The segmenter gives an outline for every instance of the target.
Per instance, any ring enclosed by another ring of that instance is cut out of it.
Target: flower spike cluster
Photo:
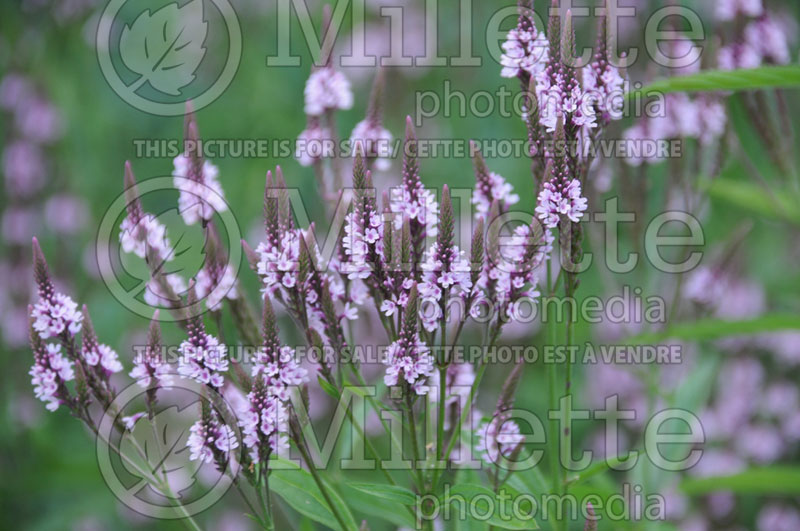
[[[197,316],[190,319],[187,324],[188,339],[184,340],[179,347],[180,358],[177,372],[184,377],[214,388],[221,388],[224,382],[224,378],[222,374],[228,370],[227,347],[214,336],[207,333],[202,320],[202,316]]]
[[[218,180],[219,172],[218,168],[203,157],[196,119],[191,104],[187,102],[187,110],[185,118],[184,136],[187,150],[174,159],[174,187],[179,190],[179,210],[186,224],[192,225],[198,222],[206,222],[212,219],[215,213],[227,211],[227,206],[222,188]]]
[[[387,386],[394,386],[403,382],[418,395],[425,395],[429,391],[428,380],[434,373],[434,360],[430,350],[420,338],[418,324],[418,294],[416,286],[411,288],[404,314],[399,339],[390,344],[386,352],[384,363],[387,367],[384,381]]]
[[[287,447],[288,414],[287,412],[290,389],[308,382],[306,370],[300,367],[296,361],[294,349],[280,344],[276,319],[269,297],[265,297],[264,302],[262,331],[263,335],[263,343],[252,370],[253,384],[247,397],[248,407],[240,420],[243,436],[243,444],[249,449],[252,461],[256,463],[266,462],[271,452],[276,452]]]
[[[29,372],[35,396],[46,404],[46,410],[55,411],[63,404],[72,404],[73,400],[65,383],[72,381],[75,377],[72,363],[64,357],[60,344],[44,343],[38,331],[31,326],[30,334],[31,348],[33,352],[34,363]]]
[[[75,302],[69,296],[57,292],[50,276],[46,261],[36,238],[33,239],[34,275],[38,289],[39,300],[33,307],[30,314],[34,321],[32,326],[43,340],[53,337],[73,337],[81,331],[83,316]]]

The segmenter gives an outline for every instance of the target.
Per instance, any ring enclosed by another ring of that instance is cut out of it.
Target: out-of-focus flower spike
[[[125,161],[124,182],[126,205],[128,216],[134,225],[138,224],[141,220],[144,214],[136,180],[130,161]]]
[[[383,97],[385,82],[385,74],[384,69],[379,67],[374,79],[369,101],[366,118],[371,125],[380,125],[382,122],[383,106]]]
[[[598,523],[595,512],[591,503],[592,502],[587,502],[586,510],[587,514],[586,521],[584,527],[584,531],[598,531]]]
[[[552,0],[549,15],[547,36],[549,40],[549,58],[552,65],[558,65],[561,60],[561,28],[560,5],[559,0]]]
[[[46,408],[50,411],[56,411],[61,404],[66,405],[72,409],[76,406],[75,400],[70,394],[65,383],[74,379],[75,376],[72,363],[61,354],[61,345],[56,343],[47,344],[43,342],[39,331],[34,325],[34,319],[31,317],[29,333],[31,347],[34,359],[34,363],[29,372],[36,397],[46,403]],[[88,392],[79,388],[79,392],[83,393],[81,400],[88,400]],[[29,314],[33,315],[34,307],[29,306]],[[72,411],[77,415],[82,415],[81,411]]]

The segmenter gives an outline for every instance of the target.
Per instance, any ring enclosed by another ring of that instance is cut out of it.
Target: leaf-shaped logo
[[[128,87],[133,93],[147,81],[157,90],[170,95],[179,96],[181,89],[190,84],[195,78],[195,72],[205,56],[206,50],[204,44],[208,30],[208,24],[203,18],[203,0],[193,0],[180,8],[177,3],[170,4],[153,13],[148,10],[139,15],[131,26],[125,25],[121,34],[120,51],[122,60],[129,69],[140,75],[139,79]]]
[[[160,411],[151,421],[146,415],[137,420],[130,432],[126,432],[120,442],[120,451],[125,455],[135,457],[135,462],[144,464],[148,472],[161,480],[165,478],[176,498],[181,498],[181,493],[191,487],[196,481],[195,477],[199,468],[199,461],[189,460],[190,452],[186,446],[191,426],[196,419],[196,414],[190,406],[179,410],[176,405]],[[147,478],[141,478],[141,471],[123,461],[130,473],[140,477],[140,482],[129,491],[135,493],[145,486]],[[158,493],[164,495],[163,491]]]

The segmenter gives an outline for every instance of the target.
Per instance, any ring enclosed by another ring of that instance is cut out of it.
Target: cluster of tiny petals
[[[83,316],[75,302],[67,295],[60,293],[55,294],[42,296],[32,309],[31,316],[34,320],[33,327],[42,339],[58,336],[64,332],[74,336],[81,331]]]
[[[595,104],[600,111],[610,120],[618,120],[622,117],[623,109],[622,105],[624,93],[629,89],[618,68],[608,63],[597,61],[583,68],[583,87],[584,99]]]
[[[342,245],[349,260],[341,264],[341,269],[351,280],[368,278],[372,273],[372,266],[369,262],[371,250],[377,258],[383,254],[383,217],[376,212],[369,212],[362,216],[368,219],[359,220],[356,212],[350,212],[345,218],[345,234],[342,240]]]
[[[641,147],[640,151],[625,158],[627,165],[638,166],[644,163],[655,164],[663,160],[665,154],[656,149],[644,149],[648,146],[655,146],[654,141],[681,138],[696,138],[704,145],[709,145],[724,133],[727,123],[727,116],[724,104],[716,98],[707,96],[699,96],[692,99],[687,94],[668,94],[665,99],[665,112],[663,116],[655,116],[644,118],[624,132],[624,137],[630,145],[637,145]]]
[[[514,193],[513,186],[504,179],[501,175],[491,171],[488,175],[488,182],[484,183],[479,183],[473,193],[471,201],[476,207],[475,218],[484,217],[488,214],[492,201],[497,200],[505,209],[519,202],[519,196]]]
[[[391,190],[390,197],[390,208],[393,214],[394,228],[399,231],[402,227],[404,216],[411,221],[417,221],[426,228],[426,237],[435,237],[438,232],[439,207],[435,196],[430,190],[420,187],[413,192],[404,187],[396,187]]]
[[[280,288],[291,289],[297,285],[301,239],[305,237],[304,231],[297,229],[282,232],[278,246],[273,245],[269,242],[261,242],[256,249],[259,259],[257,266],[258,273],[262,278],[265,289],[269,294]]]
[[[133,361],[133,368],[128,375],[135,380],[138,385],[144,389],[154,386],[170,386],[172,383],[172,371],[170,366],[163,357],[155,353],[148,352],[143,355],[137,355]]]
[[[498,463],[500,456],[509,457],[524,440],[525,438],[521,433],[518,424],[512,420],[505,419],[502,417],[496,417],[490,422],[486,422],[479,427],[478,438],[476,446],[476,450],[483,460],[490,464],[494,464]]]
[[[275,351],[265,348],[259,350],[252,372],[253,378],[259,382],[247,396],[249,407],[240,418],[244,446],[249,448],[251,457],[255,462],[259,461],[259,448],[266,441],[271,451],[276,452],[288,447],[288,439],[286,435],[288,423],[287,406],[290,388],[298,386],[308,381],[307,371],[297,363],[294,349],[284,345]]]
[[[765,15],[757,20],[750,22],[744,29],[743,39],[720,48],[717,58],[719,69],[728,70],[755,68],[765,63],[772,64],[788,64],[791,60],[787,32],[777,19],[769,15]]]
[[[762,0],[718,0],[716,3],[716,9],[715,11],[717,19],[723,21],[731,21],[735,19],[737,15],[741,14],[747,17],[758,17],[762,15],[764,11]]]
[[[174,187],[179,190],[179,210],[186,224],[191,225],[200,221],[212,219],[215,213],[226,211],[228,207],[224,199],[224,193],[218,180],[219,170],[215,165],[208,161],[204,161],[201,175],[192,175],[192,159],[182,153],[174,159]]]
[[[335,70],[329,66],[311,72],[304,89],[305,101],[305,113],[310,116],[318,116],[324,114],[327,110],[340,109],[346,110],[351,108],[353,104],[353,95],[350,87],[350,83],[342,73]]]
[[[164,226],[151,214],[145,214],[137,223],[128,216],[122,222],[120,228],[120,243],[125,253],[132,253],[141,258],[145,258],[149,248],[162,261],[170,261],[173,257],[173,251]]]
[[[417,337],[415,341],[408,341],[403,338],[399,339],[388,346],[384,363],[387,367],[384,381],[387,386],[396,386],[401,379],[409,384],[416,394],[421,395],[427,394],[429,390],[427,382],[434,372],[434,360],[429,348]]]
[[[58,390],[61,385],[74,379],[74,373],[72,363],[65,358],[61,351],[61,344],[47,344],[44,352],[34,354],[34,364],[29,371],[36,398],[46,403],[46,409],[53,411],[57,410],[61,402],[58,396]]]
[[[424,273],[423,280],[419,285],[419,292],[421,299],[426,302],[440,302],[445,289],[451,290],[452,294],[469,295],[472,289],[471,270],[471,264],[463,252],[456,246],[448,250],[449,256],[445,258],[436,241],[432,245],[427,254],[427,259],[421,266]],[[430,332],[436,329],[438,321],[442,318],[440,304],[431,304],[421,317],[424,328]]]
[[[370,159],[374,159],[375,168],[381,171],[387,171],[391,165],[392,149],[391,143],[393,138],[390,132],[374,121],[368,118],[356,124],[351,134],[350,140],[354,150],[362,148],[364,156]]]
[[[295,157],[301,166],[311,166],[326,156],[326,148],[327,144],[331,138],[331,134],[329,129],[318,124],[313,124],[301,132],[298,136],[295,152]]]
[[[190,460],[199,460],[203,463],[209,464],[213,462],[215,452],[220,452],[227,457],[231,451],[238,447],[239,445],[234,432],[229,426],[214,419],[209,420],[201,419],[194,423],[190,429],[190,434],[187,441],[187,446],[190,450]]]
[[[510,78],[517,77],[522,71],[534,76],[544,69],[547,63],[549,42],[544,33],[537,31],[531,23],[529,28],[520,25],[510,30],[505,41],[502,46],[503,50],[501,57],[502,77]]]
[[[82,356],[87,365],[94,367],[101,367],[107,374],[120,372],[123,368],[118,358],[117,354],[110,346],[103,344],[92,344],[87,346],[88,342],[84,341],[84,348],[82,351]]]
[[[582,196],[581,185],[579,179],[573,179],[565,186],[561,186],[556,182],[546,182],[539,194],[537,201],[536,213],[546,228],[555,228],[559,223],[561,216],[565,216],[573,222],[579,222],[587,208],[587,199]]]
[[[596,108],[599,97],[591,91],[585,91],[576,83],[568,87],[561,73],[552,74],[547,71],[542,71],[536,78],[536,95],[538,100],[540,119],[540,123],[550,134],[555,131],[559,118],[563,118],[566,124],[571,124],[579,128],[590,129],[597,127],[597,119]]]
[[[152,278],[147,282],[144,294],[144,299],[147,304],[154,307],[161,306],[169,307],[177,301],[171,300],[167,293],[164,292],[158,279]],[[179,296],[187,291],[188,288],[185,279],[177,273],[170,273],[163,276],[175,295]]]
[[[554,237],[551,231],[544,231],[539,242],[532,241],[531,227],[527,225],[523,225],[516,228],[504,250],[503,259],[504,265],[487,263],[479,278],[476,286],[480,289],[485,289],[490,282],[494,292],[494,301],[489,301],[479,292],[473,305],[469,310],[474,319],[480,316],[482,310],[493,304],[497,304],[506,311],[507,316],[513,320],[516,316],[515,310],[510,304],[524,296],[536,299],[540,295],[537,289],[538,279],[538,267],[546,261],[552,251]],[[528,259],[530,245],[536,245],[533,255]]]
[[[213,266],[207,264],[206,267],[202,268],[198,273],[195,280],[195,289],[198,299],[204,300],[209,310],[216,311],[220,309],[222,300],[226,298],[233,300],[239,297],[236,269],[230,264],[227,264],[219,271]]]
[[[219,388],[225,383],[221,373],[228,371],[227,347],[219,343],[217,338],[202,331],[191,332],[189,339],[183,341],[178,349],[181,355],[179,360],[178,373],[184,377],[194,380],[200,383]]]

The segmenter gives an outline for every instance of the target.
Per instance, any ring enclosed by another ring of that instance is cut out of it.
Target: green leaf
[[[325,391],[329,395],[338,401],[340,397],[338,390],[329,382],[320,375],[318,375],[318,382],[323,391]]]
[[[416,530],[417,526],[415,519],[405,506],[398,503],[379,496],[364,496],[362,491],[358,490],[350,483],[344,483],[345,495],[351,507],[359,513],[378,518],[391,523],[399,527],[403,527]]]
[[[303,515],[332,529],[341,529],[327,504],[312,475],[308,471],[298,468],[290,470],[272,470],[269,478],[271,491],[286,501],[288,505]],[[348,527],[346,531],[359,528],[349,509],[336,491],[326,484],[329,493],[336,508]]]
[[[470,519],[475,515],[479,515],[490,525],[504,529],[528,530],[540,528],[533,517],[522,519],[517,517],[512,509],[513,496],[505,496],[501,499],[491,490],[480,485],[472,484],[457,484],[450,488],[449,493],[445,493],[445,501],[449,501],[454,504],[454,509],[460,512],[462,499],[467,503],[464,512]],[[457,513],[451,517],[457,518],[461,516]]]
[[[650,95],[657,93],[687,92],[730,91],[742,91],[772,88],[783,88],[800,86],[800,66],[791,65],[789,66],[774,66],[728,71],[710,70],[686,76],[677,76],[658,80],[639,90],[627,94],[629,100],[638,94]]]
[[[394,485],[370,483],[352,483],[348,482],[348,486],[353,488],[372,497],[377,497],[385,499],[409,506],[415,505],[416,501],[416,497],[413,492],[406,488]]]
[[[671,339],[694,341],[712,340],[729,337],[787,330],[795,330],[800,329],[800,315],[794,314],[768,314],[757,318],[746,320],[736,320],[704,319],[693,322],[676,324],[664,331],[637,335],[627,339],[624,344],[635,345],[652,344]]]
[[[688,495],[702,495],[719,491],[729,491],[738,494],[773,495],[782,495],[793,496],[800,495],[800,467],[781,466],[777,467],[754,468],[735,475],[727,476],[685,479],[680,485],[680,489]]]
[[[776,219],[800,225],[800,207],[797,200],[789,193],[774,186],[768,191],[754,182],[743,181],[721,178],[712,182],[707,190],[712,198],[729,203],[739,208],[767,218]]]

